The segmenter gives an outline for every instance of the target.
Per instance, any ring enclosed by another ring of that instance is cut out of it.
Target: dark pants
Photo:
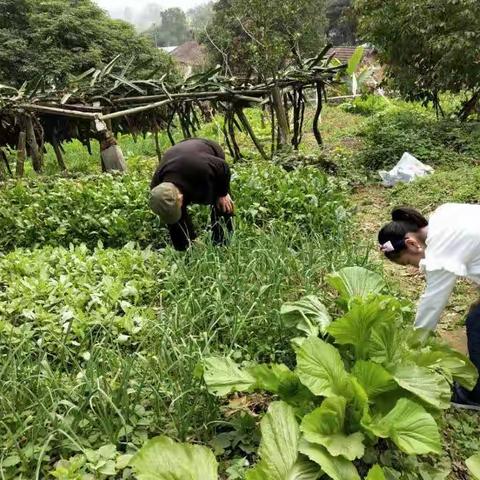
[[[480,302],[472,307],[467,317],[466,323],[469,357],[472,362],[480,373]],[[476,403],[480,403],[480,379],[479,381],[474,389],[469,395],[470,399]]]
[[[176,224],[168,226],[172,242],[175,249],[181,251],[185,251],[191,246],[191,242],[197,237],[191,218],[186,208],[184,209],[181,220]],[[212,243],[215,245],[224,245],[228,243],[229,238],[233,232],[233,224],[232,215],[220,212],[215,205],[211,205],[211,227]]]

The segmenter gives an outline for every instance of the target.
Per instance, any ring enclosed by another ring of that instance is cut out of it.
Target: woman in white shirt
[[[480,205],[452,204],[444,204],[433,213],[428,221],[416,210],[409,208],[397,208],[392,213],[392,221],[381,229],[378,236],[381,250],[389,260],[401,265],[411,265],[421,269],[426,275],[427,288],[421,298],[415,321],[415,327],[433,331],[437,325],[458,277],[465,277],[480,285]],[[471,360],[480,372],[480,302],[472,306],[466,321],[469,355]],[[459,407],[480,410],[480,380],[471,393],[456,385],[452,402]]]

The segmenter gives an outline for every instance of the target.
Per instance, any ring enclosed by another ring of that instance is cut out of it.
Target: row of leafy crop
[[[148,196],[149,174],[145,170],[121,176],[105,175],[64,178],[55,177],[8,183],[0,189],[0,249],[5,250],[17,247],[31,247],[45,244],[64,245],[84,243],[93,248],[100,240],[105,246],[118,247],[132,241],[144,246],[150,245],[161,246],[166,244],[166,230],[148,207]],[[289,172],[268,163],[255,163],[236,167],[233,174],[232,189],[237,206],[237,220],[244,224],[265,228],[273,224],[279,226],[291,222],[300,225],[308,231],[316,231],[324,235],[337,235],[346,216],[344,198],[326,176],[313,167]],[[207,208],[196,208],[196,221],[201,227],[207,224]]]
[[[400,159],[403,153],[407,151],[423,162],[435,167],[455,167],[466,164],[472,165],[477,162],[480,155],[480,122],[474,122],[462,123],[458,121],[443,118],[437,119],[434,112],[423,107],[417,103],[409,103],[398,101],[391,101],[382,97],[369,96],[355,101],[342,107],[348,111],[371,115],[370,119],[359,129],[358,134],[363,141],[363,145],[358,154],[360,163],[368,170],[388,169],[393,167]]]
[[[284,364],[258,364],[250,361],[240,365],[228,357],[208,357],[203,362],[203,376],[210,393],[222,397],[243,392],[232,399],[247,398],[255,392],[269,392],[265,399],[272,401],[260,423],[261,439],[258,453],[245,457],[240,478],[248,480],[280,480],[329,478],[333,480],[366,480],[446,478],[450,468],[441,461],[442,446],[437,420],[442,410],[449,408],[450,386],[454,380],[471,389],[479,375],[469,360],[433,338],[425,339],[422,332],[415,332],[404,326],[405,305],[394,297],[383,295],[384,285],[381,277],[365,269],[354,267],[344,269],[330,276],[328,281],[339,293],[337,305],[342,315],[334,321],[317,297],[309,296],[281,307],[285,320],[303,335],[292,340],[297,363],[293,370]],[[165,479],[218,480],[218,462],[207,447],[179,444],[163,436],[149,441],[137,452],[129,450],[114,461],[114,445],[108,448],[110,466],[115,473],[119,460],[123,467],[123,478],[129,478],[132,472],[139,479]],[[56,475],[70,470],[72,474],[84,472],[91,458],[100,459],[103,451],[77,454],[56,464]],[[476,456],[466,462],[475,475]],[[425,454],[439,455],[423,460]],[[242,411],[241,401],[236,410]]]

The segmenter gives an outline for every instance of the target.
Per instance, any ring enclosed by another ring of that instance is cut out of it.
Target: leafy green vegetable
[[[346,371],[340,354],[336,348],[320,339],[315,337],[308,337],[297,350],[297,372],[302,383],[312,391],[315,395],[324,396],[341,395],[348,391],[350,381],[348,373]]]
[[[408,454],[412,454],[440,453],[441,449],[441,443],[437,425],[433,417],[421,406],[407,399],[403,398],[397,402],[395,407],[386,416],[371,423],[366,423],[365,427],[374,434],[382,438],[391,438],[394,443],[403,451]]]
[[[480,453],[478,453],[468,458],[465,462],[470,473],[473,477],[474,480],[480,480]]]
[[[318,336],[321,332],[323,336],[331,322],[331,318],[326,308],[316,296],[310,295],[295,302],[287,303],[282,305],[280,312],[288,322],[296,326],[297,329],[303,332],[308,336]]]
[[[256,382],[253,376],[245,370],[241,370],[233,360],[229,358],[215,357],[209,357],[204,362],[204,379],[209,388],[210,393],[219,396],[223,396],[235,391],[247,391],[253,388]]]
[[[417,365],[440,370],[446,375],[450,375],[452,381],[454,380],[468,390],[472,390],[475,386],[478,380],[478,371],[474,364],[465,356],[446,345],[435,345],[423,351],[412,352],[411,358]]]
[[[208,448],[201,446],[182,443],[177,443],[165,436],[160,436],[147,441],[145,444],[133,458],[130,463],[134,469],[138,480],[218,480],[218,466],[214,455]]]
[[[365,480],[386,480],[385,474],[384,473],[382,469],[379,465],[374,465],[369,471],[367,476]]]
[[[346,303],[356,297],[365,298],[371,295],[379,294],[385,287],[385,283],[382,277],[376,273],[361,267],[347,267],[328,276],[328,282],[333,288],[337,290],[340,295],[341,300]]]
[[[247,472],[246,480],[316,480],[320,475],[320,469],[312,467],[312,463],[298,457],[298,446],[300,439],[300,431],[292,407],[283,402],[273,402],[261,422],[262,439],[259,450],[260,461],[253,470]]]
[[[380,365],[372,362],[359,360],[355,364],[352,370],[352,373],[364,389],[370,399],[374,399],[376,396],[394,389],[395,387],[395,383],[391,374]]]
[[[313,461],[317,463],[328,476],[333,480],[360,480],[360,477],[353,463],[340,456],[334,457],[323,447],[319,445],[310,443],[305,440],[302,440],[299,447],[299,451]]]
[[[332,323],[327,331],[335,338],[336,343],[343,345],[354,345],[357,359],[365,359],[367,355],[369,344],[373,329],[377,325],[381,323],[392,323],[397,318],[398,314],[395,303],[387,301],[380,297],[376,299],[359,303],[355,302],[351,304],[350,309],[344,316]]]
[[[406,364],[396,368],[392,376],[399,386],[412,393],[434,407],[441,409],[446,409],[450,407],[451,389],[444,377],[426,368]]]
[[[341,397],[331,397],[325,399],[319,408],[304,416],[300,428],[306,440],[310,443],[319,444],[326,448],[329,454],[335,457],[341,456],[351,461],[363,457],[365,449],[363,443],[364,435],[360,432],[356,432],[349,435],[345,433],[346,398]]]

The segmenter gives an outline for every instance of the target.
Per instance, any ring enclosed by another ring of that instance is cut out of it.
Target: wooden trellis
[[[17,150],[16,175],[22,177],[26,158],[30,156],[34,170],[40,172],[43,166],[43,155],[46,143],[51,144],[56,154],[60,168],[65,169],[62,144],[75,139],[81,141],[91,153],[91,140],[100,141],[102,153],[116,146],[116,135],[128,133],[134,135],[153,133],[158,157],[162,158],[157,133],[164,130],[174,145],[173,128],[180,128],[185,139],[194,136],[200,127],[200,119],[220,111],[224,116],[223,130],[228,148],[235,161],[242,156],[236,137],[236,131],[241,130],[248,134],[261,155],[267,159],[280,145],[291,143],[296,150],[300,144],[304,130],[304,118],[307,91],[314,89],[318,100],[312,129],[319,146],[322,142],[319,126],[319,118],[326,95],[326,89],[344,69],[345,65],[332,64],[332,57],[326,57],[329,45],[317,57],[300,62],[280,73],[277,78],[258,81],[223,77],[219,67],[193,76],[178,84],[168,85],[163,78],[156,80],[127,80],[126,71],[115,73],[116,58],[102,70],[92,69],[71,83],[66,89],[59,91],[52,88],[34,89],[28,92],[11,89],[1,91],[0,98],[0,178],[12,173],[4,149]],[[261,106],[271,117],[271,147],[270,152],[258,139],[243,110],[253,106]],[[115,162],[104,164],[105,169],[124,169],[124,164]]]

